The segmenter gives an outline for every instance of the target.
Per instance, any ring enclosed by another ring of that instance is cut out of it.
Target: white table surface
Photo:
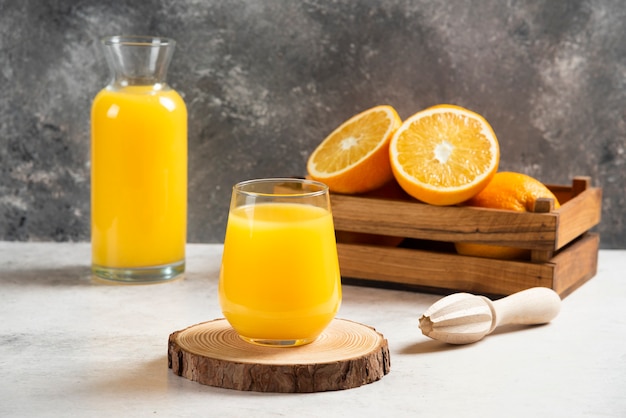
[[[359,416],[404,417],[626,417],[626,251],[601,250],[597,275],[563,301],[560,315],[548,325],[502,329],[473,345],[451,346],[423,337],[418,327],[418,318],[440,295],[344,285],[343,305],[338,316],[373,326],[389,340],[391,372],[380,381],[350,390],[309,394],[279,394],[236,391],[204,386],[173,374],[167,365],[167,342],[169,334],[193,324],[221,317],[216,291],[222,246],[218,245],[188,245],[186,278],[165,284],[134,286],[107,285],[91,281],[89,272],[90,248],[87,243],[20,243],[0,242],[0,417],[37,416],[206,417],[320,417]]]

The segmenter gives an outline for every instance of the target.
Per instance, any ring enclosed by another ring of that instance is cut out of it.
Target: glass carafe
[[[135,283],[161,282],[172,279],[184,272],[187,212],[187,109],[181,96],[166,83],[166,74],[175,46],[173,39],[138,36],[115,36],[103,39],[104,50],[112,75],[110,83],[98,93],[93,102],[91,116],[91,220],[92,272],[97,277],[110,280]]]

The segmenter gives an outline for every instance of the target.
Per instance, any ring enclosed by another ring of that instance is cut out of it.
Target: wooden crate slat
[[[339,230],[451,242],[474,242],[534,249],[547,250],[553,249],[556,238],[557,216],[552,213],[545,214],[525,213],[483,208],[461,207],[439,207],[416,202],[341,195],[332,195],[331,199],[335,228]]]
[[[424,204],[414,200],[386,199],[377,197],[355,196],[332,194],[331,199],[335,228],[339,231],[347,231],[450,242],[472,242],[515,247],[547,252],[559,249],[600,222],[602,189],[589,187],[590,181],[587,177],[576,177],[572,186],[548,186],[554,191],[558,190],[565,202],[559,209],[548,213],[516,212],[484,208],[448,206],[442,207]]]
[[[600,240],[598,233],[587,233],[569,246],[563,251],[559,252],[552,260],[556,267],[554,274],[554,282],[552,288],[563,297],[568,295],[587,281],[596,275],[597,269],[599,244]]]
[[[408,249],[347,244],[338,244],[341,273],[343,277],[442,289],[501,295],[513,293],[526,288],[536,286],[551,287],[554,267],[553,263],[533,263],[525,261],[496,260],[474,257],[465,257],[460,255]]]
[[[569,201],[554,212],[559,215],[559,225],[555,245],[555,249],[559,249],[599,223],[601,219],[601,210],[602,190],[598,188],[590,188],[581,193],[577,196]]]

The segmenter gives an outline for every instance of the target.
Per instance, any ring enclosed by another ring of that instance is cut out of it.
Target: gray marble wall
[[[91,99],[108,82],[108,72],[99,45],[99,37],[112,34],[147,34],[174,37],[179,43],[169,75],[169,82],[184,95],[189,111],[189,242],[220,242],[223,238],[231,184],[247,178],[304,174],[307,156],[324,137],[346,118],[373,105],[385,103],[394,105],[403,118],[427,106],[445,102],[459,104],[483,114],[491,123],[501,143],[501,169],[525,172],[547,183],[570,184],[573,176],[587,175],[604,191],[601,237],[603,248],[626,248],[625,182],[626,178],[626,3],[621,0],[510,0],[452,1],[408,0],[367,1],[327,0],[174,0],[170,1],[34,0],[0,0],[0,240],[85,241],[89,239],[89,116]]]

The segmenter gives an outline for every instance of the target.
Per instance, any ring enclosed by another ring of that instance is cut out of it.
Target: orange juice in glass
[[[327,187],[323,183],[296,179],[263,179],[243,182],[234,186],[225,238],[219,285],[219,299],[224,316],[243,339],[256,344],[284,347],[302,345],[314,341],[336,315],[341,303],[341,283],[334,230]]]
[[[129,282],[157,282],[171,279],[184,272],[186,233],[187,196],[187,114],[185,105],[179,94],[165,83],[166,70],[173,51],[174,41],[169,39],[145,37],[112,37],[104,40],[108,63],[113,73],[113,81],[96,96],[92,105],[91,122],[91,210],[92,270],[95,275],[105,279]]]

